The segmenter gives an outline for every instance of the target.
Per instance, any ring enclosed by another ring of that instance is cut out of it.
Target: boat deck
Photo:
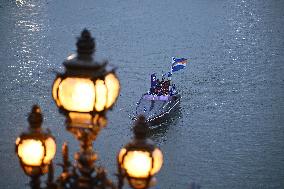
[[[151,100],[143,98],[141,98],[138,104],[136,109],[136,113],[137,115],[142,114],[147,118],[149,118],[153,116],[161,114],[161,112],[163,112],[165,107],[166,107],[169,101],[163,100]]]
[[[173,96],[160,96],[144,94],[141,98],[137,104],[136,111],[136,116],[141,114],[145,116],[147,120],[150,124],[155,124],[162,121],[169,116],[170,112],[172,112],[172,109],[176,108],[180,101],[180,96],[181,95],[177,94]]]

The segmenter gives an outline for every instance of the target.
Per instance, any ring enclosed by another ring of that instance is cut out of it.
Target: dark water
[[[137,0],[113,1],[41,0],[0,0],[0,74],[1,82],[0,93],[1,117],[0,152],[1,156],[0,167],[0,188],[10,189],[27,188],[28,179],[21,170],[14,152],[14,140],[27,126],[26,116],[33,104],[38,103],[41,107],[45,116],[44,126],[50,128],[57,139],[58,149],[64,140],[68,141],[72,152],[78,151],[78,143],[64,128],[64,119],[57,111],[51,97],[51,85],[55,76],[53,70],[62,71],[62,62],[67,55],[74,52],[76,39],[85,26],[96,36],[97,48],[96,59],[109,59],[111,63],[119,67],[118,72],[122,89],[116,107],[108,114],[109,122],[108,127],[102,131],[94,145],[100,156],[99,164],[107,167],[110,177],[114,179],[113,175],[116,171],[115,157],[120,148],[132,138],[130,117],[135,109],[135,103],[149,87],[149,77],[152,72],[168,71],[171,55],[189,58],[189,63],[186,69],[174,75],[174,79],[183,96],[180,111],[174,120],[153,131],[150,136],[164,152],[164,165],[159,174],[157,189],[188,188],[190,182],[197,182],[204,188],[220,189],[235,188],[284,188],[284,37],[284,0],[226,0],[208,0],[196,1],[190,0],[166,1]],[[55,162],[60,162],[59,149]]]

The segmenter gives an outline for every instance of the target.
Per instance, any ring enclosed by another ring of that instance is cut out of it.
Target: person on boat
[[[164,76],[163,78],[162,76],[161,84],[164,84],[165,80]]]
[[[164,91],[165,95],[168,95],[169,93],[170,82],[168,79],[166,82],[165,80],[164,87]]]
[[[160,87],[161,85],[161,83],[159,79],[157,79],[156,82],[156,87]]]
[[[152,87],[151,86],[149,94],[152,95],[156,94],[155,93],[155,89],[156,88]]]
[[[159,79],[157,79],[157,81],[155,89],[155,94],[159,96],[161,89],[161,83]]]

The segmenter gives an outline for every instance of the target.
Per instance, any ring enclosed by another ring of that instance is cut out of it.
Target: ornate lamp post
[[[99,63],[94,60],[93,55],[95,48],[95,42],[88,30],[84,29],[81,35],[77,42],[77,55],[70,55],[65,62],[64,60],[65,72],[64,74],[58,73],[53,85],[52,94],[60,113],[64,114],[66,117],[66,127],[80,142],[81,150],[75,154],[75,159],[77,160],[76,169],[80,171],[73,175],[72,188],[92,188],[94,181],[98,185],[104,180],[106,180],[110,188],[114,187],[112,183],[108,181],[105,175],[105,171],[102,169],[99,170],[95,165],[95,160],[97,159],[97,155],[93,150],[93,145],[92,143],[96,138],[101,128],[105,127],[107,121],[105,115],[108,109],[110,109],[114,104],[118,96],[120,87],[119,81],[114,73],[115,69],[109,66],[107,62]],[[92,176],[93,172],[98,172],[97,177]]]
[[[54,157],[56,150],[56,145],[54,137],[48,132],[42,130],[41,126],[43,118],[42,117],[41,111],[39,107],[35,105],[32,109],[31,113],[30,113],[28,118],[29,124],[29,130],[23,133],[17,138],[16,143],[16,153],[18,156],[21,165],[25,173],[32,178],[30,184],[32,188],[39,188],[40,184],[39,177],[44,174],[48,172],[48,167],[51,163],[51,162]]]
[[[122,189],[124,176],[128,179],[130,186],[136,189],[148,188],[153,180],[153,176],[158,172],[162,164],[162,154],[160,150],[153,145],[150,141],[146,139],[146,127],[145,118],[141,117],[139,118],[134,130],[135,134],[135,140],[124,147],[120,152],[118,157],[119,168],[118,181],[117,185],[107,178],[105,169],[94,164],[98,155],[93,149],[93,142],[102,128],[106,126],[107,121],[106,116],[106,112],[113,107],[119,94],[120,86],[119,81],[115,74],[115,69],[109,66],[107,62],[99,63],[93,60],[93,55],[95,48],[95,42],[88,30],[84,29],[76,45],[77,45],[77,55],[71,55],[64,61],[65,73],[58,73],[52,88],[52,95],[59,110],[66,118],[66,129],[74,135],[80,142],[80,151],[75,154],[76,164],[71,164],[68,157],[68,147],[65,143],[62,148],[63,156],[63,173],[53,182],[53,168],[51,161],[55,153],[55,144],[52,135],[42,134],[39,126],[42,120],[39,107],[34,107],[29,119],[32,132],[32,137],[22,134],[16,143],[16,151],[18,155],[26,173],[32,177],[32,189],[40,189],[40,184],[39,177],[44,173],[48,172],[47,189]],[[29,143],[25,141],[27,139],[34,141],[39,140],[38,148],[41,150],[36,160],[31,160],[30,150],[30,146],[26,147]],[[41,137],[38,136],[40,132]]]

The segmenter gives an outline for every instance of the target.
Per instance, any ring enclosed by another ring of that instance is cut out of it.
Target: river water
[[[150,137],[164,152],[164,165],[157,177],[158,183],[154,188],[159,189],[188,188],[191,182],[198,183],[203,189],[253,188],[284,188],[284,37],[284,1],[278,0],[267,1],[263,0],[204,0],[200,1],[188,0],[171,1],[131,0],[119,1],[87,0],[83,1],[71,0],[0,0],[0,76],[1,80],[0,91],[1,118],[0,151],[0,188],[11,189],[28,188],[28,179],[21,169],[14,151],[14,142],[17,136],[28,127],[26,118],[32,104],[39,104],[45,117],[44,127],[50,129],[57,140],[58,151],[55,162],[60,163],[60,147],[64,141],[68,141],[72,153],[78,150],[78,142],[64,129],[64,118],[58,112],[51,96],[51,86],[55,77],[54,70],[63,71],[62,62],[71,53],[75,52],[76,38],[86,26],[96,38],[97,48],[96,56],[97,60],[107,59],[118,68],[117,73],[121,82],[120,96],[114,109],[108,113],[109,125],[101,133],[93,146],[99,154],[98,164],[107,167],[110,178],[115,179],[116,167],[115,157],[120,148],[132,138],[131,128],[132,122],[130,118],[134,111],[136,102],[150,85],[149,77],[152,72],[161,73],[169,70],[171,56],[186,57],[190,61],[185,69],[174,74],[173,78],[182,95],[180,110],[171,122],[165,124],[150,133]]]

